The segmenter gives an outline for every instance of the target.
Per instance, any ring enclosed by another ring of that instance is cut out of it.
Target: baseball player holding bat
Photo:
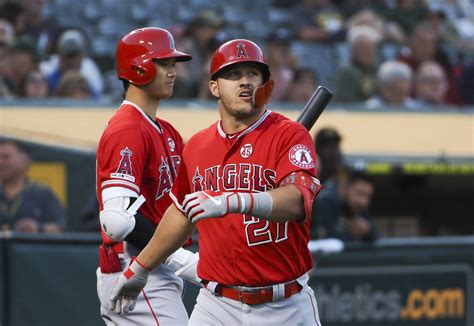
[[[197,255],[181,248],[150,274],[147,286],[138,295],[135,315],[121,315],[107,309],[108,299],[114,284],[118,277],[129,264],[132,256],[136,256],[152,236],[165,211],[171,203],[169,192],[177,174],[178,167],[182,159],[183,142],[181,136],[168,122],[155,117],[161,100],[171,96],[176,76],[175,65],[179,62],[191,60],[191,56],[176,50],[172,36],[167,30],[156,28],[142,28],[131,32],[123,37],[117,46],[116,57],[118,76],[125,83],[125,99],[118,110],[110,120],[100,140],[97,152],[97,195],[99,201],[103,243],[99,250],[100,266],[97,272],[97,288],[101,306],[101,315],[106,325],[146,325],[163,324],[184,325],[188,322],[187,314],[181,299],[183,282],[175,273],[184,277],[188,274],[194,278]]]
[[[237,39],[225,43],[217,49],[211,60],[209,89],[217,100],[221,120],[193,136],[184,149],[179,172],[170,194],[174,204],[169,207],[150,242],[119,278],[110,296],[110,307],[122,312],[133,310],[136,296],[141,292],[154,268],[184,243],[197,227],[199,234],[200,258],[197,271],[203,285],[189,322],[190,325],[222,324],[227,325],[277,325],[281,324],[304,325],[320,325],[317,306],[313,291],[307,284],[309,271],[313,265],[308,245],[312,202],[321,187],[316,176],[316,157],[311,137],[303,126],[265,108],[273,87],[273,81],[261,50],[255,43],[244,39]]]

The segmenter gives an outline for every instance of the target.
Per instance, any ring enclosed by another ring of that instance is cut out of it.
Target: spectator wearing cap
[[[38,61],[38,56],[34,42],[29,37],[21,37],[15,41],[9,51],[6,65],[3,73],[6,83],[15,95],[19,95],[21,82],[25,77],[29,71],[37,67]]]
[[[0,139],[0,227],[4,230],[11,230],[21,232],[35,233],[40,232],[54,233],[61,232],[64,226],[65,218],[63,209],[59,201],[52,191],[47,187],[31,181],[28,177],[28,172],[30,167],[31,161],[30,149],[23,144],[14,140],[8,139]]]
[[[186,27],[183,38],[180,42],[180,48],[184,51],[191,54],[194,59],[187,65],[180,65],[178,68],[174,94],[175,98],[194,98],[198,97],[202,99],[209,98],[210,93],[208,88],[209,72],[209,61],[212,55],[219,45],[218,38],[218,34],[224,25],[224,20],[211,10],[201,10],[196,15]]]
[[[54,55],[47,61],[41,62],[40,67],[43,74],[47,77],[51,92],[55,93],[62,75],[68,71],[78,71],[86,78],[91,88],[93,98],[99,98],[103,91],[103,81],[101,73],[95,62],[90,58],[86,56],[86,42],[85,38],[81,32],[77,30],[66,30],[59,38],[57,46],[58,50],[58,55]]]
[[[310,234],[312,238],[318,239],[327,238],[335,238],[345,241],[373,241],[377,238],[377,234],[369,212],[369,210],[374,191],[374,185],[373,181],[369,175],[363,171],[352,171],[345,181],[345,191],[341,193],[337,193],[324,188],[320,192],[313,205]]]
[[[445,73],[440,65],[434,61],[426,61],[421,64],[417,71],[415,78],[415,85],[416,105],[420,108],[434,108],[439,107],[446,103],[445,100],[448,89],[448,82]]]
[[[318,84],[318,79],[315,70],[309,67],[301,67],[294,70],[293,82],[290,86],[287,96],[286,100],[290,102],[297,103],[305,103],[309,100],[315,89]]]
[[[367,108],[372,109],[383,109],[396,107],[412,109],[416,108],[416,102],[410,97],[412,78],[412,71],[408,65],[399,61],[385,61],[379,68],[377,72],[377,94],[368,99],[365,103]]]
[[[318,178],[324,186],[329,179],[339,176],[343,177],[345,169],[343,161],[342,151],[340,146],[342,138],[338,131],[332,128],[327,127],[321,129],[316,133],[314,142],[317,155],[318,155]]]
[[[369,26],[353,26],[348,33],[347,38],[351,51],[351,60],[348,65],[339,69],[336,73],[334,82],[335,96],[335,101],[342,102],[364,102],[375,93],[376,89],[377,57],[377,46],[381,37],[377,30]]]
[[[288,30],[282,29],[278,29],[274,32],[268,35],[265,45],[265,55],[267,63],[269,66],[272,73],[272,79],[276,82],[272,92],[272,101],[281,101],[287,97],[291,85],[293,81],[293,71],[292,66],[296,59],[290,50],[291,42],[291,37]]]

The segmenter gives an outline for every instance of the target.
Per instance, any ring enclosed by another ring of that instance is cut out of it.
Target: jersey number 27
[[[288,239],[288,222],[282,223],[272,223],[276,225],[276,229],[274,228],[272,230],[270,221],[262,219],[248,215],[244,215],[244,220],[247,242],[249,246],[254,246],[272,242],[278,243]]]

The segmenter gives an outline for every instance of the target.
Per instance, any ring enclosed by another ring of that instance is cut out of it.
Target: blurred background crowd
[[[451,110],[462,113],[474,104],[474,1],[468,0],[234,0],[223,1],[191,0],[160,1],[152,0],[121,1],[111,0],[82,0],[80,4],[71,0],[0,0],[0,102],[33,101],[55,98],[106,103],[115,107],[123,97],[122,83],[116,78],[114,52],[119,39],[133,29],[146,26],[157,26],[169,29],[174,36],[179,50],[193,54],[193,60],[187,65],[177,65],[178,77],[172,98],[185,101],[211,100],[208,88],[210,58],[216,48],[226,40],[234,38],[248,38],[262,45],[276,85],[271,100],[275,103],[306,103],[317,84],[324,85],[334,91],[333,102],[345,108],[414,110],[431,112]],[[381,235],[406,235],[406,232],[391,232],[401,220],[389,219],[383,232],[379,233],[369,213],[372,198],[376,197],[378,212],[399,212],[391,200],[406,203],[409,214],[417,214],[417,227],[407,227],[413,235],[474,234],[473,223],[464,217],[473,212],[473,188],[455,196],[449,189],[438,191],[435,181],[417,176],[390,176],[384,179],[371,176],[367,171],[348,166],[341,149],[342,137],[339,130],[322,127],[314,137],[319,159],[319,177],[325,185],[313,208],[312,237],[372,241]],[[0,217],[3,228],[26,232],[91,231],[98,231],[98,207],[92,188],[90,199],[80,212],[81,220],[72,224],[67,222],[60,203],[51,191],[30,181],[27,175],[31,160],[30,151],[19,142],[0,139]],[[460,223],[456,218],[446,219],[437,204],[443,204],[463,218]],[[438,196],[444,199],[434,203],[429,196]],[[420,193],[420,186],[429,188],[430,192]],[[456,179],[454,186],[464,180]],[[413,202],[406,201],[411,195]]]
[[[305,102],[311,94],[315,84],[322,84],[334,90],[334,102],[347,103],[357,102],[368,108],[394,105],[414,109],[472,105],[474,101],[474,10],[471,0],[262,0],[234,0],[226,1],[186,0],[167,1],[139,0],[133,2],[106,0],[82,0],[80,6],[69,0],[0,0],[0,98],[43,98],[52,97],[118,101],[122,95],[121,83],[116,80],[114,68],[114,54],[117,41],[130,30],[144,26],[160,26],[172,31],[179,49],[192,53],[193,59],[189,65],[180,65],[174,99],[209,99],[210,95],[207,88],[209,58],[218,45],[231,38],[244,37],[263,45],[276,85],[272,99],[276,102]]]

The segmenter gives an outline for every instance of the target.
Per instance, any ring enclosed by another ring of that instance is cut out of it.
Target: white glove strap
[[[248,214],[252,216],[263,218],[268,218],[271,214],[272,209],[273,205],[273,201],[271,195],[266,192],[262,192],[258,193],[237,193],[238,196],[229,196],[229,212],[238,213]]]
[[[199,253],[194,253],[188,250],[182,249],[184,248],[180,248],[176,251],[165,260],[165,264],[172,268],[175,272],[176,275],[180,277],[193,283],[201,285],[201,279],[197,275],[197,265],[199,258]]]

